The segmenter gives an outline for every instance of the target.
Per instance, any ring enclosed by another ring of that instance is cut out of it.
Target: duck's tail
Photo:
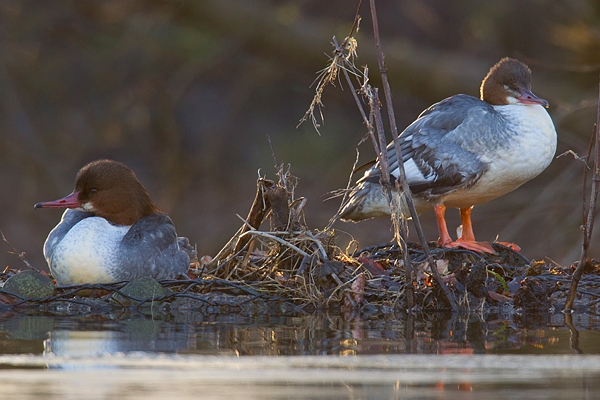
[[[363,220],[372,218],[390,216],[390,207],[382,188],[381,184],[365,181],[363,181],[353,188],[348,196],[339,213],[339,218],[344,221],[357,222]]]

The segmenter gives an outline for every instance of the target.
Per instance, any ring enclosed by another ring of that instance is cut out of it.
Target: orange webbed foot
[[[472,251],[480,253],[497,254],[497,252],[493,249],[492,245],[488,242],[469,241],[458,239],[457,241],[446,243],[442,246],[448,248],[454,248],[458,247],[466,249]]]

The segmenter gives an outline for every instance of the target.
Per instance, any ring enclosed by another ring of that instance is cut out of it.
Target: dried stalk
[[[330,230],[334,224],[337,220],[350,192],[350,188],[352,184],[353,176],[359,161],[359,152],[356,148],[356,157],[350,175],[349,173],[348,181],[346,187],[342,192],[343,194],[342,199],[336,212],[330,219],[327,225],[324,229],[326,231]],[[339,196],[334,192],[332,196],[326,200]]]
[[[238,236],[239,240],[237,242],[233,251],[235,253],[239,251],[247,244],[250,239],[250,236],[242,236],[248,231],[253,228],[258,230],[266,214],[270,207],[268,203],[268,198],[263,194],[275,185],[272,181],[261,178],[259,178],[256,194],[245,224],[241,227]]]
[[[585,262],[587,259],[587,254],[591,240],[596,213],[596,202],[600,189],[600,91],[600,83],[599,86],[599,95],[598,102],[597,119],[589,147],[587,161],[584,167],[584,172],[583,177],[584,183],[583,196],[584,194],[583,207],[583,222],[582,220],[583,240],[582,249],[578,265],[573,275],[564,311],[570,313],[575,300],[578,286],[582,275]],[[592,147],[594,148],[593,153],[594,160],[592,181],[590,191],[590,199],[589,204],[586,204],[585,198],[587,191],[587,172],[592,154]]]
[[[32,266],[26,258],[26,253],[24,252],[18,252],[16,248],[9,242],[2,231],[3,230],[0,230],[0,234],[2,238],[2,240],[6,243],[11,247],[13,251],[8,253],[17,255],[19,258],[28,268],[37,272],[41,272],[40,271]]]
[[[297,252],[302,256],[307,257],[308,253],[287,241],[271,234],[271,233],[255,230],[249,230],[240,236],[240,239],[248,235],[252,235],[266,237],[272,240],[282,244],[292,249]]]
[[[360,0],[350,34],[346,38],[340,47],[344,50],[347,50],[348,56],[345,51],[335,51],[334,56],[328,66],[324,69],[320,71],[316,81],[317,83],[314,96],[308,109],[302,119],[299,121],[298,126],[310,119],[316,131],[320,134],[320,124],[315,116],[315,109],[319,109],[320,120],[324,122],[324,117],[321,111],[323,105],[322,100],[322,95],[325,87],[329,84],[333,84],[338,78],[339,67],[343,68],[344,62],[340,62],[339,57],[345,58],[349,58],[355,55],[357,43],[352,37],[355,30],[357,30],[360,20],[358,13],[363,0]],[[339,48],[336,42],[336,50]]]
[[[385,65],[379,32],[377,15],[376,11],[375,0],[370,0],[370,4],[378,62],[383,85],[387,108],[396,154],[398,161],[399,176],[396,182],[396,190],[399,190],[398,184],[405,195],[405,199],[408,206],[422,246],[427,257],[429,267],[434,279],[443,291],[454,312],[458,310],[454,297],[441,278],[434,263],[415,208],[412,199],[407,181],[403,163],[403,159],[399,141],[398,131],[394,113],[390,86]],[[413,304],[414,280],[412,268],[410,262],[406,262],[409,258],[407,253],[405,259],[405,265],[408,285],[407,298],[409,306]],[[396,233],[400,224],[399,216],[394,216],[394,209],[390,198],[389,197],[392,214],[392,222],[394,223]],[[402,235],[396,239],[402,247],[404,252],[406,252],[406,235]],[[381,151],[387,153],[385,145]],[[387,158],[387,154],[383,157]]]
[[[351,89],[356,102],[368,131],[368,135],[371,139],[375,151],[378,157],[382,174],[381,182],[384,193],[390,205],[392,222],[393,222],[396,240],[403,250],[403,258],[408,282],[413,282],[412,265],[409,257],[406,238],[408,234],[406,226],[401,220],[402,216],[399,208],[402,194],[398,186],[392,186],[390,180],[389,162],[387,157],[385,131],[383,125],[377,88],[373,88],[369,83],[367,68],[362,75],[363,81],[360,91],[355,90],[353,83],[349,76],[348,69],[355,70],[355,66],[348,64],[341,66],[347,82]],[[411,310],[414,306],[414,284],[410,284],[406,297],[407,308]],[[344,49],[343,45],[348,42],[348,37],[339,47],[335,38],[334,40],[336,59],[347,61],[349,57],[337,56],[344,53]],[[357,93],[362,93],[368,100],[370,110],[368,120]],[[374,125],[377,129],[377,136],[375,136]],[[416,212],[414,212],[415,218],[417,218]]]
[[[381,182],[384,193],[388,201],[390,207],[392,223],[394,227],[394,235],[397,243],[401,246],[405,269],[406,277],[406,305],[409,310],[414,307],[414,284],[412,264],[409,256],[407,244],[407,236],[408,234],[404,216],[400,209],[403,193],[397,184],[392,186],[390,180],[389,162],[387,152],[386,141],[381,113],[379,105],[378,90],[374,89],[370,106],[375,115],[375,119],[379,140],[379,146],[380,150],[379,159],[382,173]],[[404,197],[411,197],[408,191]],[[399,167],[403,169],[403,164],[399,162]]]

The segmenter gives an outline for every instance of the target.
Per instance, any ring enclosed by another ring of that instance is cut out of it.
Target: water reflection
[[[309,316],[286,318],[247,319],[237,316],[227,316],[208,318],[191,313],[187,315],[157,315],[133,314],[117,316],[91,315],[73,317],[41,315],[37,314],[5,313],[0,317],[0,354],[34,354],[52,356],[84,357],[137,352],[206,355],[343,355],[408,354],[572,354],[577,353],[600,354],[600,340],[597,317],[589,315],[575,316],[569,327],[562,314],[547,315],[542,323],[523,323],[515,318],[487,316],[486,322],[478,315],[456,315],[430,314],[419,318],[396,315],[383,318],[346,320],[343,316]],[[573,332],[577,332],[575,344]]]
[[[357,399],[378,398],[401,399],[459,399],[473,397],[489,399],[570,398],[599,398],[600,356],[573,355],[578,352],[600,354],[597,318],[592,315],[577,315],[566,322],[562,314],[548,315],[530,320],[499,315],[458,315],[390,316],[368,319],[347,319],[340,315],[250,319],[234,316],[207,317],[197,314],[141,314],[60,316],[10,312],[0,316],[0,391],[2,398],[37,400],[46,399],[160,399],[164,398],[265,399]],[[531,354],[573,354],[560,357]]]

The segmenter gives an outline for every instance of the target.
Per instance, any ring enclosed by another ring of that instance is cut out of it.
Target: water
[[[127,314],[115,315],[55,316],[7,312],[0,317],[0,399],[162,399],[166,398],[251,399],[430,399],[448,398],[523,399],[547,399],[600,398],[600,334],[598,320],[594,315],[580,314],[567,321],[561,313],[534,317],[488,315],[485,320],[474,314],[460,316],[428,315],[410,318],[400,315],[363,320],[345,320],[343,316],[309,316],[290,318],[245,319],[238,316],[207,317],[193,314],[163,315]]]

